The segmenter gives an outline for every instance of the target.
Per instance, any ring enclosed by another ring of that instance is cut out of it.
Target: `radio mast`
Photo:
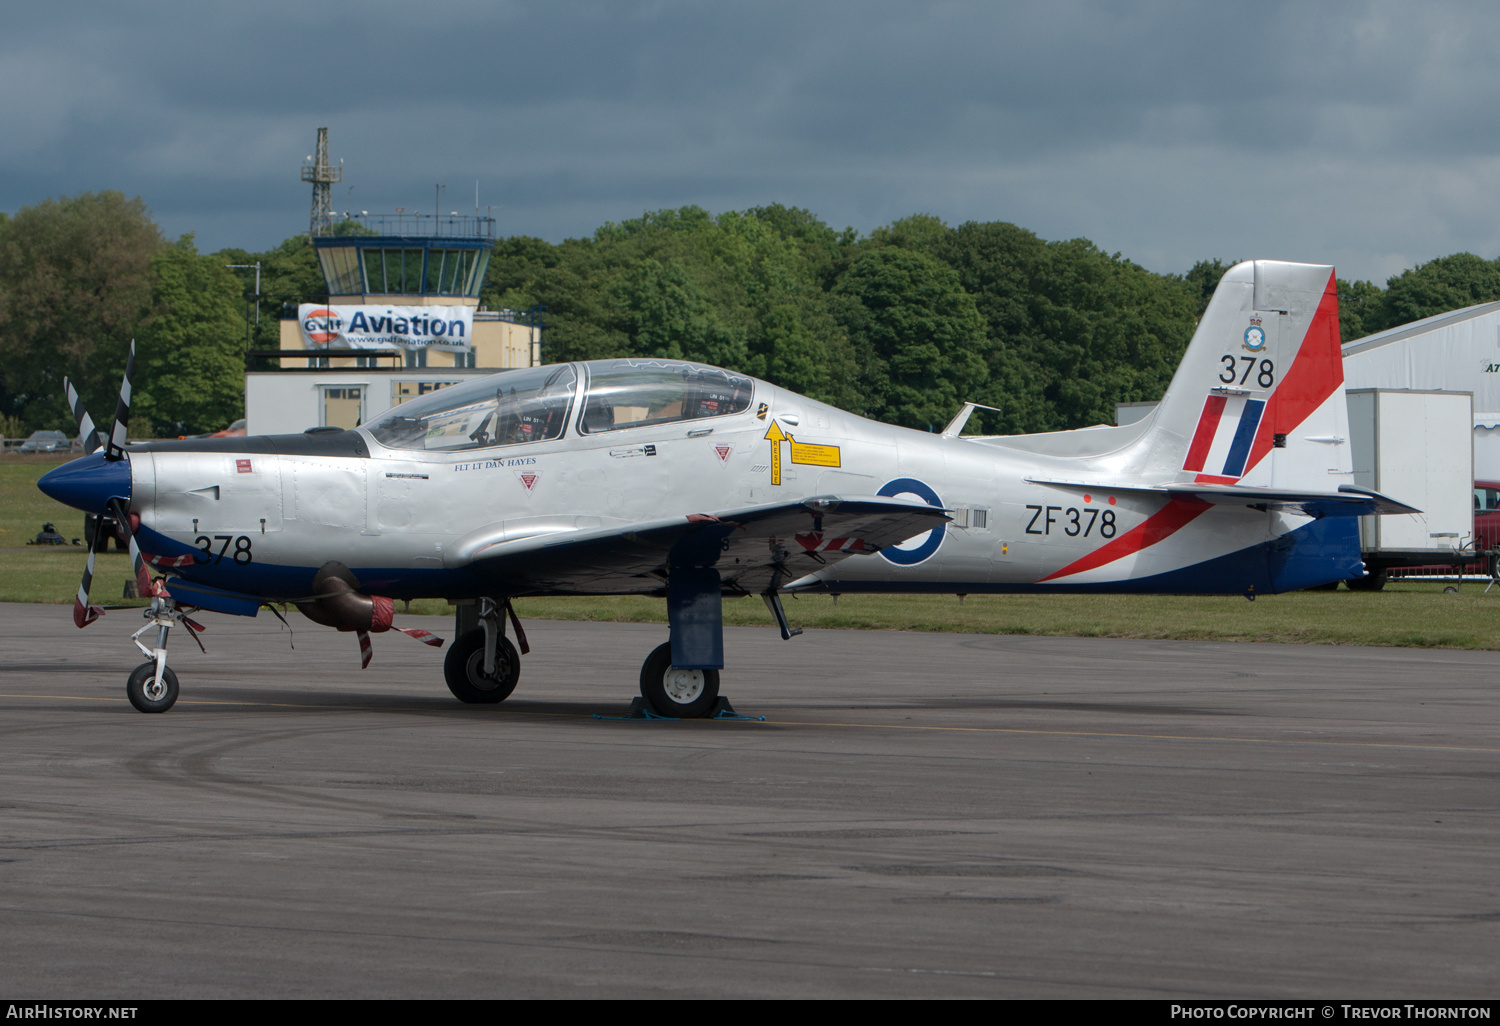
[[[301,181],[312,183],[312,194],[309,235],[316,236],[324,233],[333,224],[331,197],[331,185],[342,181],[342,166],[331,165],[328,150],[328,127],[318,128],[315,155],[310,155],[301,169]]]

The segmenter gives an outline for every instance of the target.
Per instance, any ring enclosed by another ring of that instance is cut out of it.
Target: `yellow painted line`
[[[1370,747],[1421,750],[1477,752],[1500,754],[1500,749],[1456,746],[1423,745],[1371,742],[1338,742],[1207,736],[1166,735],[1119,732],[1062,731],[1013,728],[964,727],[910,724],[864,724],[766,720],[767,725],[807,726],[992,733],[1082,737],[1123,738],[1163,740],[1202,741],[1297,746],[1342,747],[1366,748]]]
[[[852,729],[901,730],[1012,734],[1046,736],[1242,743],[1268,745],[1468,752],[1500,754],[1500,748],[1368,742],[1313,741],[1217,736],[1168,735],[1122,732],[1076,731],[904,724],[854,723],[803,721],[742,720],[733,722],[763,723],[768,726],[832,727]],[[315,711],[410,712],[428,710],[397,707],[355,706],[192,699],[184,699],[176,703],[186,705],[213,705],[303,709]],[[509,716],[536,716],[554,718],[592,718],[593,713],[567,713],[543,712],[495,706],[470,706],[453,712],[486,713]],[[126,698],[23,694],[0,694],[0,698],[76,701],[124,702]],[[677,723],[690,724],[722,721],[690,720],[644,720],[640,722]]]
[[[285,703],[245,700],[240,701],[197,699],[179,699],[174,705],[208,705],[303,709],[313,711],[396,712],[424,712],[428,708],[400,707],[325,705],[309,703]],[[452,712],[465,711],[471,713],[494,712],[514,716],[581,717],[586,714],[554,713],[513,709],[501,709],[495,706],[465,706],[447,710]],[[70,701],[128,702],[128,698],[96,696],[41,695],[33,694],[0,694],[0,698]]]

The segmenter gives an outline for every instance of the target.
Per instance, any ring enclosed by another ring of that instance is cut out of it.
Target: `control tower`
[[[284,429],[288,425],[353,427],[402,402],[474,375],[541,363],[541,326],[534,312],[480,309],[478,300],[494,243],[495,221],[488,217],[401,212],[389,215],[360,213],[327,224],[310,236],[326,285],[326,296],[304,296],[284,307],[280,328],[279,370],[247,373],[247,417],[258,432]]]
[[[494,219],[454,213],[442,216],[402,212],[394,214],[354,214],[331,228],[340,234],[323,233],[311,237],[327,288],[327,303],[302,301],[294,318],[283,315],[280,350],[312,350],[321,354],[307,366],[392,366],[392,359],[408,367],[512,368],[540,363],[539,326],[526,312],[479,310],[479,297],[494,242]]]
[[[343,167],[328,156],[328,128],[319,128],[316,150],[301,168],[301,179],[313,185],[309,238],[324,278],[325,293],[290,297],[283,307],[278,350],[251,350],[248,356],[276,360],[276,369],[246,371],[246,413],[249,431],[263,433],[313,426],[354,427],[410,399],[473,376],[542,363],[540,309],[489,311],[478,304],[495,239],[494,218],[447,213],[422,214],[399,210],[394,214],[334,213],[331,186],[343,180]]]

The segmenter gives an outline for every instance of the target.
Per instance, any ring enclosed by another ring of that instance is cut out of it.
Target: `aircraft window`
[[[749,409],[754,386],[748,377],[715,368],[685,363],[646,361],[621,361],[606,367],[591,366],[589,387],[580,423],[580,431],[586,433],[736,414]]]
[[[508,372],[448,387],[399,406],[369,426],[376,440],[390,448],[451,451],[547,440],[561,437],[570,412],[577,377],[571,365],[552,365]]]

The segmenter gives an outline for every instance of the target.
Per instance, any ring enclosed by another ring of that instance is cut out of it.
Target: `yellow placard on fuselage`
[[[791,453],[790,459],[793,464],[799,464],[826,467],[841,467],[841,452],[839,446],[799,442],[789,436]]]

